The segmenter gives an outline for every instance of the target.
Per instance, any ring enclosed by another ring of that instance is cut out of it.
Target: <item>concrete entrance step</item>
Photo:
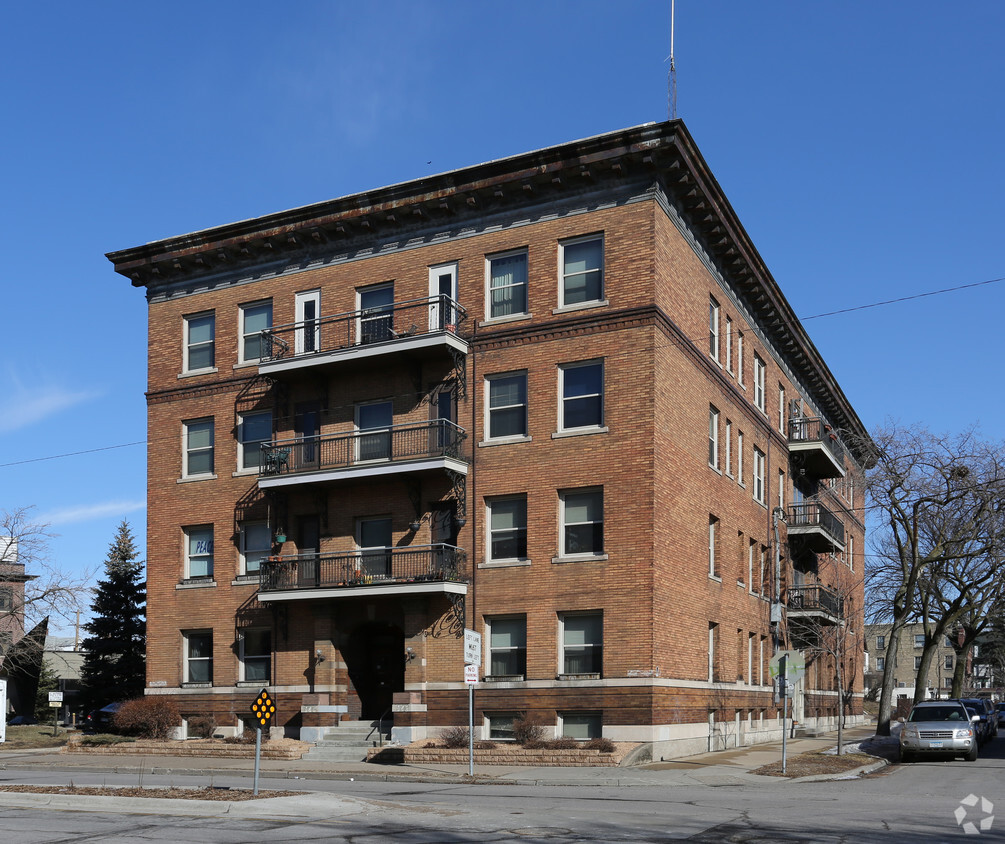
[[[314,761],[365,761],[367,750],[373,747],[380,746],[382,737],[375,722],[363,721],[341,721],[337,727],[328,728],[321,739],[302,757]],[[383,740],[385,744],[390,739],[390,723],[385,721]]]

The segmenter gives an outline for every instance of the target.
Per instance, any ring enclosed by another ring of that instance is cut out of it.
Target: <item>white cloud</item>
[[[144,509],[147,501],[140,499],[113,501],[65,508],[38,515],[38,520],[54,526],[64,524],[89,521],[110,516],[122,517],[129,513]]]
[[[0,396],[0,433],[5,433],[28,427],[77,405],[97,397],[98,393],[94,392],[70,390],[54,386],[37,386],[27,390],[19,385],[5,395]]]

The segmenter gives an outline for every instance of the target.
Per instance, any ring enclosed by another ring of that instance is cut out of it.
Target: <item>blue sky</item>
[[[5,9],[0,38],[0,72],[4,81],[0,221],[5,340],[0,357],[0,509],[31,505],[59,536],[51,543],[55,562],[73,571],[100,566],[119,521],[127,517],[142,545],[145,538],[145,448],[145,404],[145,299],[113,271],[104,252],[667,117],[669,0],[457,2],[174,2],[168,4],[122,2],[15,4]],[[1005,158],[1002,154],[1005,3],[765,2],[679,0],[677,7],[678,110],[795,312],[802,317],[1004,277]],[[979,421],[987,438],[1001,439],[1005,422],[994,382],[1005,282],[806,322],[807,329],[867,426],[891,417],[951,432]]]

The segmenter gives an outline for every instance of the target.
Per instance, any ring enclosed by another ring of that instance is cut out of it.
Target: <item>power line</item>
[[[141,445],[145,445],[147,440],[133,442],[66,453],[26,459],[0,464],[0,468],[10,467],[14,466],[46,461],[87,454]]]

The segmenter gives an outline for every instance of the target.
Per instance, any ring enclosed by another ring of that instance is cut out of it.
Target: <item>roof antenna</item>
[[[677,119],[677,87],[674,46],[675,0],[671,0],[671,25],[670,66],[668,77],[668,119],[674,120]]]

